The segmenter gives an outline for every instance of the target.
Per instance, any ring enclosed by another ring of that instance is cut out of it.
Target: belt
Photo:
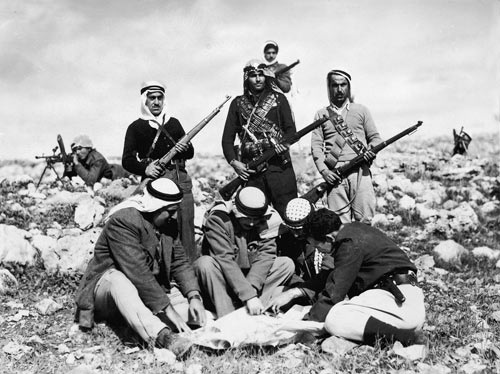
[[[414,286],[418,286],[418,282],[417,277],[415,272],[410,270],[403,273],[390,273],[383,276],[376,282],[372,288],[376,288],[383,289],[391,293],[395,298],[397,302],[402,303],[407,299],[405,297],[397,286],[405,284],[410,284]]]

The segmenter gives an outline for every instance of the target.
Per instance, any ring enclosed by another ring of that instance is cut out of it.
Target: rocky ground
[[[373,224],[394,238],[417,264],[421,283],[426,293],[427,321],[425,328],[428,343],[424,346],[379,348],[334,346],[319,342],[309,345],[295,344],[274,349],[235,350],[216,354],[199,350],[182,362],[159,351],[125,344],[106,325],[100,325],[90,333],[82,333],[72,324],[73,296],[81,274],[93,252],[93,246],[102,228],[102,221],[109,208],[135,191],[135,180],[104,181],[92,194],[77,180],[61,183],[52,174],[45,177],[38,190],[34,188],[45,165],[26,161],[4,161],[0,162],[0,316],[0,372],[39,373],[128,373],[140,370],[147,373],[172,371],[196,373],[229,372],[297,372],[328,373],[352,371],[363,372],[479,373],[500,371],[500,191],[498,134],[488,138],[474,139],[468,155],[451,157],[451,140],[445,139],[415,143],[408,141],[396,143],[380,153],[372,169],[377,196],[377,212]],[[233,174],[222,157],[198,155],[190,164],[196,207],[196,222],[200,224],[205,210],[215,198],[217,189]],[[294,149],[293,157],[300,193],[304,192],[321,181],[307,152]]]

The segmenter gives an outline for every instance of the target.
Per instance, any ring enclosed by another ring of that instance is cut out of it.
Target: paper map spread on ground
[[[197,345],[214,349],[224,349],[244,346],[248,345],[271,346],[276,346],[293,342],[298,334],[308,333],[317,336],[322,334],[323,330],[323,323],[302,320],[303,316],[308,312],[311,306],[305,307],[296,305],[284,314],[280,314],[276,317],[264,314],[256,316],[252,316],[248,314],[245,307],[239,309],[215,321],[210,321],[204,328],[197,330],[188,337]]]

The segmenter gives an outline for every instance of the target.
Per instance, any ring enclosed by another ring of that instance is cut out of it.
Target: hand
[[[156,178],[160,177],[163,170],[162,170],[161,166],[157,165],[153,162],[146,167],[145,173],[146,177],[155,178]]]
[[[174,147],[175,149],[178,153],[185,152],[189,149],[189,145],[186,143],[176,143]]]
[[[172,322],[179,332],[190,332],[191,330],[184,320],[181,317],[173,307],[170,303],[165,309],[165,314],[169,321]]]
[[[79,164],[79,160],[77,155],[75,152],[73,155],[73,162],[75,165]]]
[[[287,144],[276,143],[274,147],[276,151],[277,154],[280,155],[284,153],[289,149],[289,145]]]
[[[376,157],[376,155],[373,151],[369,150],[367,150],[363,155],[364,160],[370,165]]]
[[[333,270],[334,268],[334,260],[332,256],[328,254],[324,254],[321,265],[321,270]]]
[[[264,308],[259,298],[258,297],[254,297],[246,301],[246,306],[248,311],[250,315],[259,315],[263,313],[264,312]]]
[[[244,180],[245,181],[247,181],[251,174],[255,173],[255,171],[251,169],[248,169],[244,163],[240,161],[236,160],[233,160],[231,164],[231,165],[240,178]]]
[[[206,313],[205,309],[201,300],[193,298],[189,303],[189,314],[192,320],[193,321],[200,325],[201,327],[205,326],[206,322]]]
[[[343,180],[342,179],[338,173],[337,171],[327,170],[329,169],[325,170],[321,173],[325,181],[330,184],[335,186],[336,185],[341,184],[339,183]]]
[[[292,288],[282,293],[277,297],[272,300],[270,305],[268,309],[272,310],[275,314],[277,314],[282,306],[283,306],[289,303],[293,300],[301,296],[302,292],[297,288]]]

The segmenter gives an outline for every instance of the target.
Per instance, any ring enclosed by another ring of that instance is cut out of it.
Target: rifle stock
[[[222,108],[231,98],[231,96],[227,95],[222,103],[218,106],[206,117],[201,121],[179,140],[178,143],[183,144],[187,144],[219,113]],[[178,152],[173,146],[164,156],[152,162],[162,167],[163,168],[171,161]],[[134,193],[139,193],[143,191],[146,185],[146,184],[154,178],[146,177],[141,182]]]
[[[325,116],[315,121],[311,124],[300,130],[288,137],[287,137],[280,142],[280,144],[291,145],[295,143],[302,137],[313,130],[318,127],[325,122],[331,118]],[[245,181],[238,176],[224,186],[219,189],[219,192],[222,198],[226,201],[228,201],[236,191]],[[267,150],[259,157],[254,160],[250,161],[247,165],[247,169],[256,169],[269,160],[277,154],[275,147]]]

